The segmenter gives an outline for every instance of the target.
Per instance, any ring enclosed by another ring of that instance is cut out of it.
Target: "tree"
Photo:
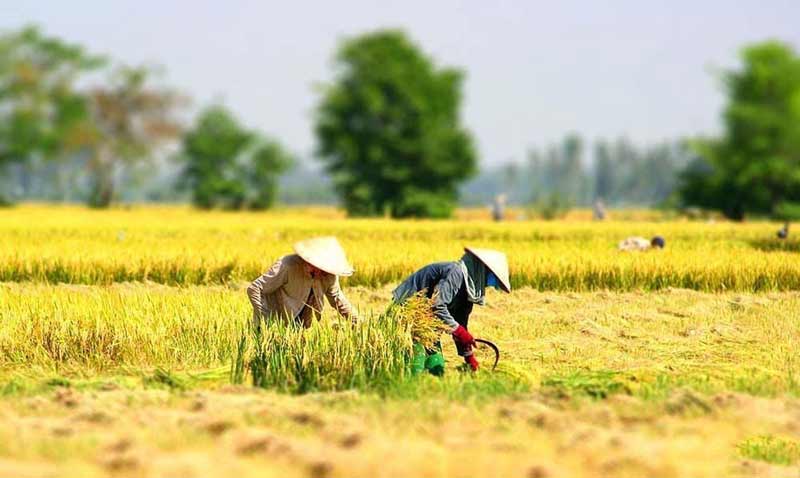
[[[245,176],[248,192],[247,202],[250,209],[267,209],[273,206],[276,201],[278,193],[278,177],[290,168],[296,161],[293,156],[284,149],[277,141],[263,138],[256,140],[256,145],[250,152],[242,157],[248,159],[244,165]]]
[[[775,215],[782,211],[793,209],[792,205],[800,201],[800,58],[790,46],[773,40],[744,47],[741,56],[743,65],[741,69],[724,72],[722,79],[728,96],[728,103],[724,113],[725,132],[721,138],[696,141],[695,151],[702,156],[702,162],[696,161],[684,172],[681,193],[684,202],[697,206],[720,209],[731,219],[742,220],[747,212]]]
[[[319,145],[318,154],[333,178],[334,185],[350,215],[381,215],[387,212],[394,217],[423,216],[442,217],[450,215],[457,198],[457,184],[476,173],[476,155],[471,137],[460,124],[462,72],[451,68],[439,68],[400,31],[387,30],[370,33],[344,41],[337,52],[335,81],[324,88],[323,98],[316,112],[316,133]]]
[[[595,176],[594,187],[595,199],[602,199],[606,201],[611,200],[615,187],[615,177],[614,168],[607,141],[599,141],[595,146]]]
[[[561,155],[561,160],[560,183],[558,187],[567,203],[572,204],[576,204],[582,201],[586,186],[585,176],[582,163],[583,145],[582,139],[576,133],[569,133],[563,140]]]
[[[91,154],[88,164],[92,182],[89,204],[94,207],[107,207],[114,198],[115,176],[120,165],[132,165],[148,158],[159,145],[178,136],[181,127],[173,116],[182,98],[168,90],[152,87],[147,83],[153,71],[143,67],[120,67],[112,75],[108,85],[96,88],[89,92],[89,97],[92,125],[92,137],[89,141]]]
[[[195,206],[206,209],[217,207],[228,209],[240,209],[244,207],[255,209],[264,209],[273,205],[277,194],[277,178],[294,163],[294,158],[281,147],[276,141],[264,138],[255,132],[245,129],[229,111],[221,106],[212,106],[202,112],[193,127],[183,138],[181,158],[186,164],[183,174],[183,184],[192,190],[192,200]]]
[[[56,38],[44,36],[36,27],[29,27],[0,37],[0,172],[4,166],[13,162],[25,164],[34,158],[50,160],[80,149],[84,146],[90,127],[86,97],[75,90],[75,84],[81,74],[98,68],[104,64],[104,58],[89,54],[80,46],[66,43]]]

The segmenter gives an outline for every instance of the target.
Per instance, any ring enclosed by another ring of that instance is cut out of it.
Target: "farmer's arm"
[[[262,294],[267,294],[272,293],[286,283],[287,277],[287,268],[283,263],[282,259],[278,259],[270,269],[251,283],[247,289],[247,294],[254,310],[253,319],[256,324],[261,316]]]
[[[451,303],[460,289],[463,276],[461,270],[457,268],[453,268],[448,274],[441,279],[435,287],[434,300],[432,308],[434,315],[447,325],[451,330],[455,330],[459,325],[450,313],[447,306]]]
[[[325,294],[331,306],[335,308],[340,315],[353,321],[354,322],[358,321],[357,313],[342,291],[337,276],[333,276],[333,278],[326,290]]]

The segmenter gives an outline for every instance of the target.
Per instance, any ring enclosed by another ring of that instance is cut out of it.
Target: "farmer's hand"
[[[475,340],[466,328],[460,325],[451,333],[456,341],[464,345],[468,345],[470,346],[475,344]]]
[[[479,368],[479,364],[477,360],[474,355],[465,356],[464,359],[465,363],[467,363],[471,368],[473,372],[477,371]]]

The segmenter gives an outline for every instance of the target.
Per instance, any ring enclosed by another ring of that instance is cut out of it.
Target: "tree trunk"
[[[92,178],[91,190],[88,202],[89,206],[95,208],[105,208],[109,207],[113,199],[114,193],[113,162],[108,154],[103,152],[97,152],[90,163],[89,167]]]
[[[11,181],[9,181],[10,174],[10,168],[8,164],[0,161],[0,207],[6,207],[12,204],[10,195],[7,191],[11,189]]]
[[[730,219],[739,222],[744,221],[745,213],[743,205],[739,203],[735,203],[730,205],[725,209],[724,214]]]

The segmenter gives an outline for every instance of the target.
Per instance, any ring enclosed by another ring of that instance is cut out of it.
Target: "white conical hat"
[[[476,256],[498,279],[503,289],[507,292],[511,292],[511,286],[509,278],[509,269],[506,255],[502,252],[495,250],[469,247],[465,247],[465,251],[469,252]]]
[[[339,276],[349,276],[353,274],[354,270],[348,261],[345,252],[335,237],[331,236],[313,238],[301,241],[294,244],[294,250],[302,259],[321,270]]]

